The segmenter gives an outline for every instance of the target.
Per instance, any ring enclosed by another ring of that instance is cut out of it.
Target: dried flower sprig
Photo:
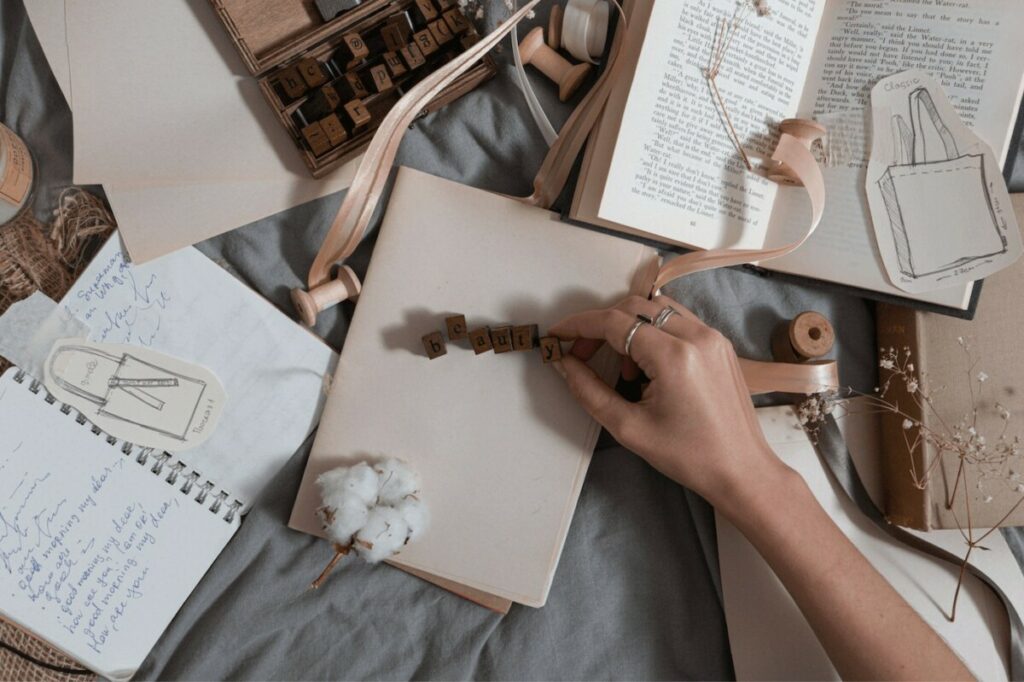
[[[888,413],[902,419],[902,431],[910,461],[909,473],[915,486],[922,490],[927,488],[934,470],[950,455],[957,459],[957,472],[952,486],[944,501],[967,547],[963,559],[948,619],[955,620],[959,597],[971,555],[977,549],[984,549],[982,543],[1024,503],[1024,482],[1021,475],[1024,447],[1020,435],[1009,434],[1013,414],[999,402],[989,403],[982,397],[991,377],[978,369],[978,360],[973,357],[969,339],[960,336],[957,341],[965,356],[965,381],[971,402],[971,410],[956,421],[947,421],[936,407],[935,398],[949,387],[941,386],[931,389],[915,367],[909,347],[881,349],[879,364],[884,379],[873,395],[866,395],[850,389],[811,396],[797,406],[797,418],[813,438],[828,414],[834,414],[841,399],[856,396],[864,398],[870,410],[876,413]],[[1019,496],[991,529],[980,532],[974,525],[970,487],[974,475],[973,487],[982,492],[981,504],[991,504],[996,497],[987,493],[986,484],[1002,483]],[[911,414],[887,398],[898,386],[915,406]],[[992,418],[986,422],[1000,424],[996,434],[984,434],[981,424],[983,415]],[[932,426],[915,416],[927,413],[936,425]],[[962,521],[957,512],[961,498],[965,517]],[[923,457],[914,457],[920,451]]]
[[[721,116],[729,138],[748,170],[753,170],[753,166],[731,119],[724,99],[721,94],[717,85],[717,79],[724,61],[735,39],[749,16],[766,17],[772,13],[766,0],[738,0],[736,8],[730,18],[720,17],[716,24],[707,65],[701,70],[707,81],[714,105]]]

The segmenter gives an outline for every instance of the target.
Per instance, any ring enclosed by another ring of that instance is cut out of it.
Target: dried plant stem
[[[714,106],[721,116],[726,128],[727,135],[740,156],[747,170],[753,170],[753,166],[744,148],[730,116],[724,99],[717,86],[717,78],[722,64],[735,37],[738,32],[749,9],[745,7],[746,11],[742,11],[736,15],[732,19],[720,18],[714,33],[707,66],[704,72],[711,93]]]
[[[333,546],[335,553],[330,561],[318,577],[311,583],[310,588],[314,590],[319,589],[329,575],[337,565],[348,553],[351,548],[345,547],[335,542]]]

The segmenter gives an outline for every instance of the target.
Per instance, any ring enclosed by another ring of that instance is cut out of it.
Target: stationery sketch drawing
[[[892,284],[910,292],[923,291],[984,278],[1014,262],[1021,252],[1019,229],[1010,207],[1009,196],[991,150],[963,124],[937,82],[923,72],[909,71],[880,80],[872,92],[874,137],[869,165],[867,191],[878,248]]]
[[[208,370],[141,347],[93,343],[77,339],[67,339],[55,344],[46,362],[45,381],[49,390],[113,436],[147,447],[159,448],[171,452],[181,451],[198,445],[212,434],[224,403],[224,389]]]

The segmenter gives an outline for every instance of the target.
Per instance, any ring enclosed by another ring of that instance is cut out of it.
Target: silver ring
[[[636,315],[637,320],[627,334],[625,341],[625,354],[632,359],[630,350],[633,339],[639,328],[646,324],[647,325],[653,324],[653,320],[648,316],[641,314]]]
[[[671,306],[667,306],[661,310],[657,317],[654,319],[653,324],[657,329],[662,329],[672,315],[677,315],[680,313]]]

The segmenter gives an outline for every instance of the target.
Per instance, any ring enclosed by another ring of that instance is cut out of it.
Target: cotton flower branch
[[[389,458],[372,465],[364,462],[348,467],[339,467],[321,474],[317,480],[323,503],[317,510],[324,532],[333,545],[335,554],[320,576],[310,585],[314,589],[319,588],[330,573],[347,553],[354,552],[369,563],[376,563],[395,555],[409,542],[419,537],[428,525],[428,509],[419,496],[420,478],[409,465],[396,458]]]

